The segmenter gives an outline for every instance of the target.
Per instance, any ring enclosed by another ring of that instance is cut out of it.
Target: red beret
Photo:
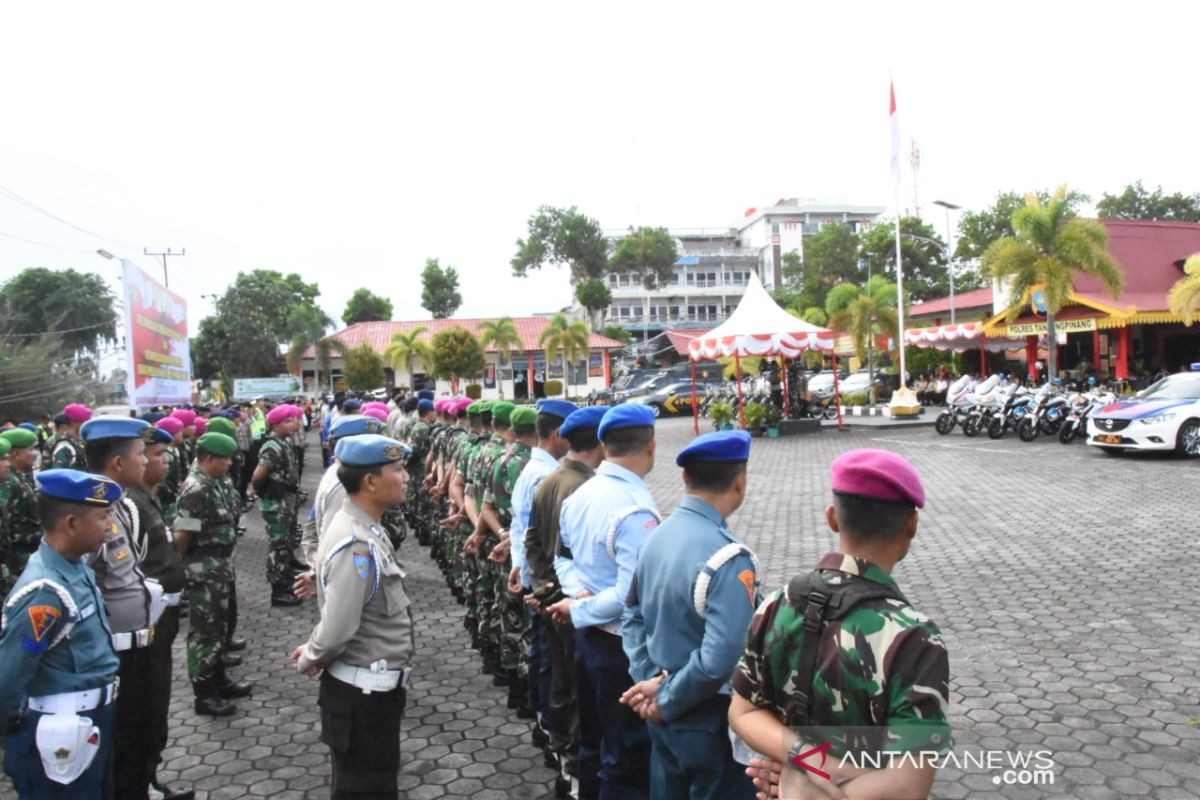
[[[84,405],[76,403],[72,403],[65,406],[62,413],[72,422],[85,422],[89,420],[93,413],[91,409]]]
[[[847,452],[835,459],[831,466],[832,488],[835,493],[858,496],[875,500],[910,503],[918,508],[923,508],[925,503],[925,492],[920,477],[914,467],[902,457],[889,451],[874,449],[859,449]]]

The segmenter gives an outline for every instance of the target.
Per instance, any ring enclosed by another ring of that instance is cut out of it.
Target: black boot
[[[291,587],[286,584],[274,584],[271,599],[271,605],[277,607],[293,607],[301,605],[303,600],[295,596],[292,591]]]
[[[172,787],[161,784],[156,779],[151,782],[151,786],[162,796],[163,800],[193,800],[195,793],[194,789],[190,786]]]
[[[233,638],[226,642],[225,648],[226,652],[239,652],[244,650],[247,646],[247,641],[243,638]]]
[[[219,696],[217,678],[209,678],[204,680],[194,682],[193,687],[195,694],[194,709],[197,714],[217,717],[222,716],[228,716],[236,713],[236,705],[230,701]]]
[[[508,700],[507,704],[510,709],[515,710],[518,719],[527,720],[533,720],[537,715],[528,703],[528,687],[526,679],[514,673],[509,685]]]
[[[495,673],[498,668],[499,654],[488,641],[481,641],[481,651],[482,661],[481,674],[488,675]]]
[[[240,698],[249,697],[252,693],[253,688],[251,683],[245,682],[240,682],[228,681],[219,687],[218,693],[221,698],[225,700],[230,700]]]
[[[293,557],[288,565],[290,569],[298,573],[310,572],[311,566]]]
[[[513,671],[502,667],[498,663],[493,672],[492,685],[498,687],[506,687],[511,685],[515,679],[515,675]]]
[[[221,663],[223,668],[234,668],[242,665],[242,660],[240,655],[230,653],[226,653],[221,656]]]

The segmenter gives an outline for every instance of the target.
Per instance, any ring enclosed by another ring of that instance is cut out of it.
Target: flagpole
[[[899,389],[906,388],[905,348],[904,305],[902,258],[901,239],[900,188],[899,183],[895,183],[895,190],[896,215],[895,230],[896,268],[898,308],[898,339],[897,346],[899,353]]]
[[[891,164],[893,175],[895,211],[895,235],[898,337],[896,345],[899,354],[898,363],[898,387],[889,401],[889,408],[892,417],[909,417],[918,415],[922,410],[913,393],[907,387],[906,374],[905,343],[903,269],[901,239],[901,219],[900,190],[901,184],[900,135],[894,84],[889,78],[889,117],[891,140]]]

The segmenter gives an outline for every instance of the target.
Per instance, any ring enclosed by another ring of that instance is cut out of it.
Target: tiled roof
[[[449,319],[367,322],[357,323],[333,334],[328,338],[337,338],[348,349],[367,343],[378,353],[382,353],[391,341],[393,335],[423,326],[427,329],[422,338],[428,343],[437,332],[456,327],[463,328],[476,336],[480,335],[479,325],[483,322],[494,321],[498,318]],[[539,350],[543,349],[537,338],[552,320],[548,317],[512,317],[513,324],[522,343],[513,350]],[[589,347],[593,349],[618,349],[624,347],[623,343],[593,332],[589,339]],[[316,356],[311,346],[304,354],[304,359]],[[484,349],[488,352],[495,352],[496,348],[490,344]]]
[[[954,300],[955,311],[980,308],[986,308],[990,315],[993,302],[993,291],[991,287],[956,293]],[[940,313],[948,313],[950,308],[950,297],[946,297],[911,305],[908,311],[908,315],[916,317],[922,317]]]

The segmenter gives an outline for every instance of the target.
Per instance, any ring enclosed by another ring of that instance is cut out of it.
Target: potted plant
[[[779,434],[779,426],[783,416],[781,410],[772,403],[766,406],[763,423],[766,429],[766,435],[770,438],[776,438]]]
[[[763,433],[763,427],[767,409],[764,404],[756,402],[752,402],[744,405],[743,410],[745,429],[749,431],[753,436],[761,436]]]
[[[712,422],[716,430],[728,430],[732,428],[733,410],[732,404],[726,401],[715,401],[709,404],[707,411],[707,416]]]

